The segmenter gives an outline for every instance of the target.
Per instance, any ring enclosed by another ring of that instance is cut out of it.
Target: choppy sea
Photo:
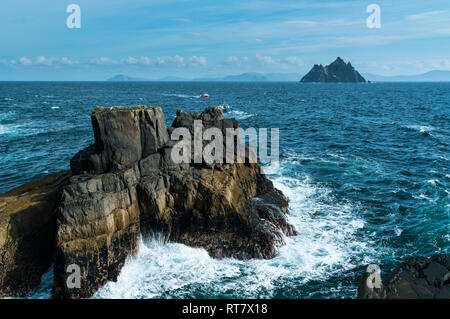
[[[200,112],[207,106],[228,103],[234,110],[225,117],[235,117],[243,128],[280,128],[280,167],[265,173],[290,199],[290,222],[297,228],[298,236],[286,238],[286,244],[272,260],[211,259],[205,251],[174,243],[164,244],[159,239],[140,243],[138,254],[128,260],[117,281],[106,284],[93,298],[355,298],[358,279],[368,263],[378,263],[385,274],[408,256],[450,252],[450,83],[303,84],[297,83],[209,83],[169,82],[165,83],[49,82],[0,82],[0,193],[38,177],[69,168],[69,160],[79,150],[94,142],[89,114],[93,107],[143,104],[163,107],[168,127],[174,118],[177,110]],[[50,298],[53,277],[51,268],[43,277],[41,285],[29,294],[30,298]],[[211,94],[209,99],[198,98],[204,92]]]

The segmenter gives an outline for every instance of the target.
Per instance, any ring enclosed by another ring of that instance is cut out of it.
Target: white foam
[[[200,95],[194,95],[178,94],[168,93],[164,93],[161,95],[168,96],[183,98],[200,98]]]
[[[233,110],[229,113],[225,113],[228,114],[232,115],[238,120],[243,120],[254,116],[256,114],[251,114],[244,111],[234,110]]]
[[[276,186],[290,199],[290,211],[289,222],[294,225],[298,233],[297,236],[285,238],[286,245],[280,248],[278,256],[270,260],[255,260],[241,261],[229,258],[220,260],[211,258],[205,250],[191,248],[184,245],[171,243],[164,245],[161,241],[155,240],[145,243],[141,241],[137,256],[128,260],[122,270],[117,282],[110,282],[99,290],[94,298],[148,298],[193,297],[200,291],[208,296],[224,296],[248,298],[271,298],[281,281],[287,284],[293,281],[304,283],[314,280],[327,280],[364,263],[369,263],[374,261],[372,256],[376,255],[369,239],[359,240],[355,235],[365,224],[364,220],[358,217],[353,206],[349,204],[327,204],[323,199],[330,197],[330,190],[313,184],[309,177],[295,178],[281,172],[271,178]],[[357,255],[366,255],[364,260],[354,260]],[[281,163],[282,170],[286,163]]]
[[[0,123],[0,136],[5,135],[9,135],[13,133],[14,133],[14,131],[11,126],[7,125],[1,125]]]
[[[407,127],[411,129],[417,130],[422,133],[426,132],[430,132],[430,131],[434,130],[434,127],[430,126],[418,125],[411,125]]]
[[[9,112],[1,113],[0,114],[0,121],[4,120],[8,120],[9,119],[15,115],[15,113],[11,111],[7,111]]]

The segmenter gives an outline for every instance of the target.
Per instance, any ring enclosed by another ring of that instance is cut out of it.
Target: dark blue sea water
[[[286,239],[286,244],[275,259],[243,261],[211,259],[204,250],[191,248],[178,244],[163,244],[158,240],[142,243],[138,255],[128,261],[116,283],[109,283],[93,297],[104,298],[335,298],[355,297],[358,279],[367,263],[380,263],[384,274],[408,256],[450,252],[450,83],[413,83],[338,84],[260,83],[10,83],[2,82],[0,88],[0,193],[37,177],[69,168],[69,160],[75,153],[93,142],[90,118],[90,110],[96,106],[132,105],[141,104],[163,106],[168,126],[172,121],[177,109],[200,112],[207,106],[228,102],[235,110],[226,117],[237,117],[242,127],[280,128],[280,169],[269,171],[269,178],[290,198],[291,222],[298,230],[298,236]],[[40,298],[49,297],[52,279],[51,271],[44,276],[42,285],[29,297]],[[210,99],[197,98],[205,91],[211,95]]]

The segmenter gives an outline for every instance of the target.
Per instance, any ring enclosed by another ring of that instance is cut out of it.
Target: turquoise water
[[[93,142],[89,112],[96,106],[130,105],[141,104],[162,106],[169,126],[177,109],[200,112],[207,106],[228,103],[235,110],[225,117],[237,117],[242,127],[280,128],[280,168],[267,172],[269,179],[290,198],[290,222],[297,228],[298,236],[287,238],[277,257],[271,260],[240,261],[232,259],[214,260],[203,250],[172,243],[165,245],[157,238],[149,242],[141,242],[137,256],[129,259],[116,283],[108,283],[94,297],[101,298],[355,298],[357,282],[366,264],[374,262],[381,265],[383,272],[387,272],[407,256],[450,252],[450,83],[380,83],[370,84],[228,83],[14,83],[2,82],[0,88],[0,193],[34,178],[68,168],[70,159],[77,151]],[[43,284],[29,295],[33,298],[45,298],[50,296],[52,277],[50,270],[43,278]],[[211,95],[210,99],[198,98],[204,91]]]

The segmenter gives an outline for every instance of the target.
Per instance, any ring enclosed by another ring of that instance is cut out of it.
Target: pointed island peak
[[[366,81],[360,74],[352,65],[350,62],[346,63],[342,58],[338,57],[335,61],[328,65],[324,67],[323,65],[315,64],[309,73],[304,76],[301,80],[301,82],[326,83],[326,82],[341,83],[345,83],[349,82],[354,83],[365,83]]]

